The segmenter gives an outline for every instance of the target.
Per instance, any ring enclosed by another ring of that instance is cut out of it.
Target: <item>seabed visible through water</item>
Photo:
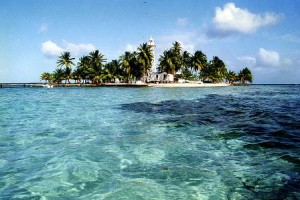
[[[89,88],[85,87],[71,88],[56,87],[52,89],[40,88],[1,88],[0,96],[0,199],[7,199],[204,199],[300,199],[299,155],[300,125],[300,87],[296,85],[288,86],[260,86],[238,87],[204,88],[127,88],[109,87]]]

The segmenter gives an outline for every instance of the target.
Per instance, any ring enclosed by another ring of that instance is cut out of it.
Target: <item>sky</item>
[[[181,43],[184,49],[192,53],[197,50],[202,50],[210,61],[215,55],[224,61],[228,69],[238,72],[244,67],[248,67],[254,75],[254,83],[269,83],[273,84],[292,83],[300,83],[300,1],[296,0],[240,0],[234,1],[210,0],[72,0],[1,0],[0,13],[0,82],[39,82],[41,72],[53,72],[57,66],[56,62],[59,55],[64,51],[69,51],[77,63],[79,57],[97,49],[104,54],[108,61],[116,59],[126,51],[133,51],[141,44],[148,41],[149,37],[153,37],[156,45],[155,54],[157,60],[163,51],[171,47],[173,42],[177,41]]]

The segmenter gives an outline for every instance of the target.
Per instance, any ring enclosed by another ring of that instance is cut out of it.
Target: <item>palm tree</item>
[[[227,74],[227,79],[230,84],[232,84],[237,80],[237,76],[235,72],[230,70],[229,70]]]
[[[185,68],[182,69],[180,74],[176,74],[176,78],[188,80],[192,81],[196,81],[197,80],[197,76],[192,74],[193,73],[189,70],[191,69]]]
[[[183,64],[185,68],[186,69],[191,68],[192,64],[192,57],[190,53],[186,51],[184,51],[182,56],[183,60]]]
[[[201,51],[196,51],[192,57],[192,66],[194,71],[197,72],[198,70],[202,70],[207,64],[207,58],[205,54]]]
[[[72,78],[75,82],[76,83],[80,83],[81,78],[80,75],[80,71],[78,69],[78,68],[72,72],[71,76]]]
[[[61,83],[64,78],[64,76],[65,72],[60,68],[58,68],[53,72],[52,77],[53,81],[59,84]]]
[[[202,69],[200,75],[200,77],[203,81],[208,80],[214,82],[220,82],[225,78],[226,78],[227,71],[225,63],[220,59],[216,56],[214,56],[212,60],[205,66]]]
[[[143,75],[143,71],[144,71],[143,67],[140,63],[138,59],[138,54],[137,52],[133,52],[132,55],[132,59],[130,60],[131,72],[132,77],[134,77],[138,80],[142,79]]]
[[[41,74],[40,79],[42,80],[46,80],[44,81],[49,82],[51,79],[51,74],[47,72],[45,72]]]
[[[142,67],[142,72],[144,81],[145,83],[146,79],[148,73],[151,68],[152,64],[154,60],[153,52],[152,52],[151,48],[147,43],[142,43],[138,49],[137,59],[139,63],[140,63]]]
[[[87,81],[88,78],[89,80],[91,73],[92,69],[90,64],[90,60],[91,61],[89,56],[84,56],[80,58],[79,57],[79,61],[77,65],[77,71],[80,79],[84,80],[85,84]]]
[[[112,60],[112,61],[106,64],[104,70],[103,69],[102,79],[107,80],[105,81],[111,82],[113,78],[114,82],[117,79],[122,79],[123,77],[123,71],[121,69],[121,63],[117,60]]]
[[[225,63],[218,57],[216,56],[214,56],[212,61],[210,62],[211,72],[211,80],[215,82],[221,82],[222,80],[222,79],[226,78],[227,71]]]
[[[52,74],[46,73],[41,74],[41,79],[50,82],[52,79],[54,82],[61,83],[63,79],[64,81],[70,83],[70,78],[73,78],[77,82],[86,82],[90,80],[95,84],[99,84],[102,80],[107,81],[115,81],[116,78],[123,79],[124,77],[128,84],[133,77],[139,79],[146,81],[146,77],[153,62],[153,53],[151,48],[147,43],[143,43],[139,47],[137,52],[126,52],[120,56],[119,60],[113,60],[105,65],[106,60],[103,55],[97,49],[88,55],[80,58],[76,68],[72,73],[71,66],[75,64],[71,61],[75,59],[71,57],[70,52],[63,52],[57,61],[58,67]],[[253,76],[251,72],[247,67],[241,70],[238,75],[231,71],[227,71],[225,63],[221,59],[216,56],[210,61],[208,62],[205,54],[201,51],[196,51],[193,55],[186,51],[182,52],[182,48],[180,43],[176,41],[173,44],[172,48],[165,50],[159,59],[159,71],[174,75],[177,71],[181,70],[181,74],[176,76],[186,79],[193,80],[198,80],[197,76],[200,71],[200,78],[204,81],[220,82],[226,78],[229,83],[233,83],[239,80],[242,84],[253,81]]]
[[[126,82],[128,83],[130,82],[132,67],[133,67],[132,63],[133,64],[132,60],[134,59],[136,53],[132,53],[127,51],[121,56],[120,57],[121,67],[122,67],[125,73],[126,77]]]
[[[103,53],[102,55],[97,49],[89,54],[90,63],[91,71],[91,78],[93,83],[98,84],[100,83],[101,79],[101,74],[104,64],[104,63],[106,60],[104,57]]]
[[[253,81],[253,76],[250,70],[246,67],[247,68],[245,68],[240,71],[238,76],[241,83],[244,84],[247,82],[248,82],[252,83]]]
[[[179,71],[183,65],[184,64],[182,54],[182,48],[180,43],[176,41],[173,43],[173,47],[171,49],[172,58],[172,62],[175,68],[175,72]]]
[[[63,52],[59,58],[57,62],[59,68],[60,67],[65,66],[65,76],[69,84],[70,83],[70,79],[69,81],[71,74],[71,65],[76,65],[71,61],[75,59],[76,58],[71,58],[70,52]]]
[[[176,41],[177,42],[173,43],[173,47],[170,49],[163,52],[163,55],[160,56],[159,61],[159,69],[161,72],[165,72],[170,74],[174,74],[181,69],[182,66],[186,64],[183,57],[181,44],[180,43]],[[186,51],[185,55],[185,59],[189,58],[188,57],[188,53]]]
[[[173,62],[173,56],[171,50],[167,50],[169,51],[165,51],[164,50],[163,55],[160,56],[159,61],[159,66],[158,70],[161,72],[165,72],[171,74],[175,74],[176,70],[175,69],[175,64]]]

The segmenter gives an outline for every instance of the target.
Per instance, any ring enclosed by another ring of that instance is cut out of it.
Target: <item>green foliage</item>
[[[174,74],[180,70],[186,72],[190,69],[194,71],[196,74],[201,70],[208,66],[206,55],[201,51],[197,51],[192,55],[188,52],[186,51],[182,52],[182,49],[180,43],[176,42],[175,41],[172,48],[163,52],[163,54],[159,59],[159,71],[161,72],[165,72],[170,74]],[[180,75],[176,77],[181,77],[186,75]]]
[[[91,63],[90,57],[88,56],[84,56],[80,58],[75,71],[76,71],[79,77],[79,80],[84,80],[86,83],[87,79],[90,79],[92,71],[92,68],[90,63]]]
[[[205,54],[201,51],[196,51],[192,57],[191,58],[191,66],[194,70],[195,71],[197,72],[198,70],[202,70],[203,68],[207,66],[207,58]]]
[[[64,81],[65,77],[64,74],[65,76],[64,70],[60,69],[62,68],[58,68],[53,72],[52,76],[52,80],[56,83],[61,83],[63,79]]]
[[[71,68],[71,65],[76,65],[71,61],[75,59],[76,58],[71,58],[70,52],[63,52],[59,58],[57,62],[59,68],[60,67],[65,66],[67,68]]]
[[[184,63],[183,61],[182,50],[181,44],[178,42],[176,40],[174,44],[173,42],[173,47],[171,48],[172,62],[174,66],[174,68],[176,72],[180,70]]]
[[[131,79],[132,71],[135,67],[137,64],[136,58],[137,53],[136,52],[132,53],[127,51],[120,57],[121,66],[124,72],[126,78],[126,82],[129,83]]]
[[[74,70],[71,75],[72,79],[76,82],[75,83],[81,82],[80,81],[81,78],[78,70]]]
[[[224,79],[226,78],[227,72],[226,66],[224,62],[216,56],[215,57],[214,55],[213,60],[210,61],[209,64],[202,69],[200,74],[200,78],[205,81],[206,80],[214,82],[220,82]]]
[[[130,78],[137,77],[135,78],[140,79],[144,76],[143,72],[145,69],[144,70],[142,65],[140,65],[140,63],[138,61],[137,54],[135,51],[133,54],[132,60],[131,58],[130,65],[132,66],[131,71],[131,73],[132,77]]]
[[[113,82],[117,79],[123,79],[124,71],[122,71],[121,66],[121,65],[120,61],[116,60],[112,60],[112,61],[106,64],[103,71],[102,75],[102,79],[106,82],[110,82],[113,81]]]
[[[51,74],[46,72],[40,75],[41,80],[52,81],[60,83],[64,80],[69,83],[71,78],[77,83],[86,83],[91,82],[95,84],[99,84],[103,81],[108,82],[113,82],[117,79],[125,81],[129,83],[133,78],[146,80],[146,78],[149,73],[154,60],[154,56],[151,47],[147,43],[143,43],[133,52],[126,52],[118,58],[120,60],[113,60],[107,63],[103,54],[96,50],[83,57],[79,58],[76,68],[72,71],[72,67],[74,58],[71,57],[70,52],[65,52],[60,55],[57,61],[58,68]],[[181,71],[181,74],[177,74],[176,77],[188,80],[197,80],[199,76],[203,81],[220,82],[226,79],[231,84],[236,82],[247,83],[247,82],[252,83],[253,79],[253,76],[251,72],[247,67],[241,70],[238,75],[232,71],[227,71],[225,63],[220,58],[216,56],[210,61],[208,63],[206,55],[202,51],[198,50],[192,54],[186,51],[182,51],[182,47],[180,43],[176,41],[170,49],[164,51],[160,57],[158,71],[170,74],[176,74],[176,72]]]
[[[47,81],[47,82],[51,81],[52,77],[50,73],[46,72],[45,72],[41,74],[40,79],[43,80]]]
[[[106,62],[106,58],[105,60],[104,55],[99,52],[99,50],[95,50],[89,54],[89,77],[92,81],[93,83],[98,84],[100,83],[102,79],[101,78],[101,74],[104,66],[104,62]]]
[[[137,56],[137,58],[136,58],[138,62],[142,67],[142,73],[145,79],[146,76],[147,78],[147,74],[150,70],[154,59],[154,56],[150,46],[146,43],[142,43],[138,49]]]
[[[246,68],[243,69],[239,72],[238,77],[240,82],[244,84],[248,82],[252,83],[253,81],[253,76],[250,70],[246,67]]]
[[[187,69],[189,68],[184,68],[181,72],[181,74],[176,74],[176,78],[184,79],[186,80],[195,81],[197,80],[197,76],[192,74],[191,70]]]
[[[165,72],[170,74],[174,74],[178,71],[181,70],[182,66],[185,64],[184,59],[182,52],[182,48],[180,43],[176,41],[177,42],[173,43],[173,47],[171,49],[164,51],[162,56],[160,56],[159,61],[159,71],[161,72]],[[186,55],[185,59],[189,59],[186,54],[185,57]],[[187,55],[187,52],[186,53]]]
[[[70,52],[63,52],[59,58],[57,62],[58,66],[58,67],[62,68],[61,67],[65,66],[64,73],[64,79],[66,79],[70,84],[71,72],[72,72],[71,65],[76,65],[71,61],[75,59],[76,58],[71,58]]]
[[[175,68],[175,64],[173,62],[173,56],[171,50],[166,50],[168,51],[164,51],[162,56],[160,56],[159,61],[159,66],[158,70],[161,72],[165,72],[171,74],[175,74],[176,72]]]
[[[238,80],[237,74],[233,71],[229,70],[227,74],[226,78],[230,84],[232,84]]]
[[[183,66],[185,69],[192,68],[192,56],[189,52],[185,51],[184,51],[182,55],[183,61]]]

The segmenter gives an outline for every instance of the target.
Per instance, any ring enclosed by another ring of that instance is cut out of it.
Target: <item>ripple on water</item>
[[[4,159],[0,159],[0,168],[5,166],[8,162],[8,161]]]
[[[113,176],[112,172],[102,169],[99,163],[93,162],[86,160],[78,160],[71,159],[67,160],[62,160],[59,162],[53,162],[46,167],[47,171],[42,172],[40,175],[41,179],[36,182],[32,181],[30,185],[26,186],[30,192],[37,195],[55,198],[64,196],[65,197],[69,197],[87,194],[93,192],[96,188],[101,186],[105,186],[107,183]]]
[[[109,200],[113,199],[124,200],[145,199],[149,200],[154,199],[166,199],[165,195],[164,194],[164,186],[155,182],[155,181],[148,179],[142,178],[139,178],[135,179],[128,179],[122,180],[122,183],[114,190],[110,192],[103,194],[102,194],[98,197],[103,200]]]
[[[52,90],[30,89],[1,90],[6,94],[0,96],[0,170],[0,196],[4,199],[160,199],[269,199],[300,199],[299,134],[300,105],[299,86],[253,86],[249,87],[205,88],[92,88],[56,88]]]
[[[165,152],[162,150],[154,147],[150,147],[143,145],[141,145],[134,149],[134,153],[137,157],[140,162],[144,164],[158,164],[162,163],[162,162],[165,157]]]

